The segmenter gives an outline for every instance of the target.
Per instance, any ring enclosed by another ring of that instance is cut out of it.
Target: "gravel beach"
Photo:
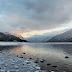
[[[29,60],[28,58],[28,60],[16,57],[10,56],[3,54],[0,53],[0,72],[47,72],[45,71],[40,70],[40,66],[38,64],[34,63],[34,61],[33,60]]]

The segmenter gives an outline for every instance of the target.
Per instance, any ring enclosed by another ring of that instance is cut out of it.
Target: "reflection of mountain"
[[[45,42],[51,38],[51,36],[45,35],[35,35],[33,36],[28,38],[25,40],[32,42]]]
[[[54,44],[42,43],[38,44],[40,43],[34,44],[36,43],[32,44],[28,44],[28,45],[30,49],[32,48],[40,50],[44,49],[46,53],[46,51],[50,52],[48,51],[60,52],[61,51],[62,52],[63,50],[63,53],[67,54],[65,53],[72,55],[72,44]]]
[[[63,33],[55,36],[48,41],[49,42],[72,42],[72,30],[70,30],[68,31]]]
[[[0,41],[11,41],[24,42],[28,42],[26,40],[20,39],[20,38],[13,35],[8,34],[0,32]]]
[[[72,55],[72,44],[52,44],[52,45],[55,49],[62,50],[66,53],[67,53],[71,55]]]

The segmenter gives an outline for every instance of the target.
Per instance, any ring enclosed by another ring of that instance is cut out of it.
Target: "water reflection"
[[[65,70],[69,72],[72,72],[72,44],[53,44],[43,43],[45,44],[41,43],[35,43],[37,44],[33,43],[25,43],[25,44],[21,46],[11,47],[0,47],[0,51],[1,49],[3,53],[4,52],[6,54],[17,56],[18,54],[19,57],[22,56],[25,58],[31,58],[35,60],[41,59],[45,59],[46,61],[44,63],[40,63],[39,61],[39,63],[42,69],[53,70],[57,70],[59,72],[60,71],[64,71]],[[69,59],[65,59],[65,56],[69,56]],[[52,65],[49,66],[45,65],[48,63]],[[55,65],[58,67],[56,68],[51,67],[53,66]],[[27,53],[25,55],[22,53]]]

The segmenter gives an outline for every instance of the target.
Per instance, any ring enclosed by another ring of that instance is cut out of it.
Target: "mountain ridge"
[[[53,37],[49,40],[46,42],[72,42],[72,29],[70,30],[65,32],[61,34],[59,34]]]
[[[27,42],[27,41],[20,38],[16,36],[9,34],[7,34],[0,32],[0,41],[13,42]]]

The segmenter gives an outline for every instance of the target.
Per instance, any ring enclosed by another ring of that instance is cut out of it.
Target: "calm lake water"
[[[38,62],[38,63],[41,67],[41,69],[46,70],[55,70],[57,72],[67,71],[68,72],[72,72],[72,44],[70,43],[64,44],[66,43],[22,43],[22,45],[16,46],[0,46],[0,51],[3,51],[1,52],[8,55],[17,56],[18,54],[18,57],[23,57],[27,59],[31,58],[37,62]],[[41,64],[40,59],[45,59],[46,61],[45,60],[43,64],[42,62]],[[66,56],[70,57],[66,59],[65,56]],[[56,66],[58,67],[53,67]],[[23,54],[24,53],[26,54]]]

